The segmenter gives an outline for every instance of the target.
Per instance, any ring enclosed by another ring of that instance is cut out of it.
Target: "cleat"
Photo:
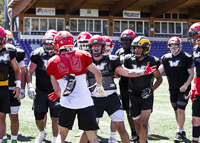
[[[182,133],[178,132],[177,131],[175,138],[174,137],[174,142],[181,142],[182,138]]]
[[[111,136],[108,141],[108,143],[118,143],[118,142],[115,138],[111,138]]]
[[[186,137],[186,132],[184,131],[182,131],[182,139],[185,139]]]
[[[44,134],[40,135],[36,138],[35,143],[42,143],[42,142],[46,137],[47,133],[45,132]]]
[[[3,138],[2,143],[7,143],[7,139],[4,139]]]
[[[22,133],[21,132],[17,132],[19,133],[17,134],[22,136]]]
[[[11,143],[17,143],[17,140],[11,140]]]
[[[131,141],[136,141],[137,139],[137,135],[132,135],[130,138]]]

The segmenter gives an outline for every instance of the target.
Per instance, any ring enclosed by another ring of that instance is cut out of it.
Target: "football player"
[[[82,32],[78,35],[77,40],[79,50],[82,50],[89,51],[89,49],[88,45],[89,39],[93,36],[88,32]]]
[[[152,74],[140,76],[140,77],[133,78],[129,78],[130,104],[130,114],[133,118],[135,125],[138,136],[139,134],[140,143],[146,143],[147,139],[148,127],[148,122],[153,106],[153,92],[162,82],[162,77],[159,71],[160,70],[155,70]],[[158,58],[153,56],[149,56],[148,54],[151,48],[151,44],[148,38],[144,36],[137,36],[133,41],[131,45],[131,48],[132,54],[130,54],[126,55],[124,63],[125,67],[131,69],[144,69],[146,65],[149,61],[151,66],[155,66],[159,67],[160,63],[160,62]],[[153,85],[153,80],[155,76],[156,80],[154,84]]]
[[[193,79],[194,75],[194,70],[192,65],[193,63],[192,57],[190,54],[181,51],[182,47],[182,43],[180,38],[176,37],[173,37],[169,39],[168,44],[168,48],[170,52],[170,53],[166,54],[161,57],[162,63],[159,68],[159,70],[161,73],[165,71],[168,81],[169,85],[170,99],[172,106],[175,112],[176,122],[177,120],[178,129],[176,135],[174,139],[175,142],[179,142],[186,137],[186,132],[184,131],[185,113],[185,109],[188,102],[189,96],[189,92],[191,88],[190,84]]]
[[[60,97],[60,103],[61,107],[59,111],[58,123],[59,125],[59,133],[56,142],[63,143],[68,134],[69,130],[71,130],[77,113],[78,119],[79,129],[86,131],[87,136],[89,139],[90,143],[98,143],[98,139],[96,134],[96,130],[99,129],[98,125],[96,121],[96,118],[93,101],[91,97],[91,93],[87,87],[86,77],[87,69],[93,73],[96,80],[96,84],[95,93],[102,96],[104,95],[104,90],[102,86],[102,77],[100,72],[92,62],[91,56],[88,52],[81,50],[74,50],[74,39],[70,32],[65,31],[61,31],[54,37],[55,46],[58,50],[58,54],[50,59],[47,63],[47,72],[51,77],[51,81],[54,88],[55,93],[50,94],[49,96],[52,101]]]
[[[10,100],[9,98],[10,96],[8,87],[9,83],[8,77],[9,71],[9,69],[10,65],[13,69],[15,73],[15,84],[16,84],[13,90],[14,98],[16,98],[20,95],[21,79],[21,72],[18,64],[16,60],[16,49],[13,45],[9,44],[6,44],[7,36],[6,36],[7,34],[3,28],[1,26],[0,28],[0,59],[1,57],[0,64],[0,87],[1,92],[0,97],[0,120],[1,118],[0,127],[0,143],[1,143],[6,129],[5,126],[5,122],[6,114],[9,113],[10,113]],[[16,132],[16,136],[17,134],[19,132]]]
[[[52,143],[55,143],[57,135],[58,135],[58,122],[57,124],[58,119],[59,103],[59,99],[54,102],[48,100],[48,95],[53,92],[53,88],[50,80],[50,76],[47,74],[46,69],[46,64],[49,59],[55,55],[54,46],[54,42],[53,40],[55,35],[56,35],[55,31],[51,32],[52,30],[48,31],[47,31],[46,35],[43,38],[42,43],[43,47],[40,47],[32,51],[30,58],[31,60],[28,66],[28,69],[26,75],[28,92],[28,96],[32,99],[34,100],[33,108],[37,127],[38,127],[39,132],[39,136],[36,138],[35,143],[42,143],[42,140],[45,139],[45,138],[47,134],[45,130],[45,124],[46,126],[45,119],[44,119],[48,111],[48,107],[50,110],[50,114],[52,122],[52,131],[53,135],[52,139]],[[32,76],[35,71],[36,77],[36,91],[34,88],[32,84]]]
[[[104,40],[105,38],[105,45],[106,43],[105,48],[104,54],[108,54],[108,55],[112,53],[113,47],[114,47],[113,42],[109,36],[103,36]]]
[[[24,60],[25,56],[25,51],[21,49],[17,48],[13,49],[16,50],[16,59],[18,63],[21,70],[21,84],[20,95],[16,98],[14,98],[13,90],[14,90],[16,86],[15,81],[15,73],[11,66],[9,68],[9,87],[10,99],[10,103],[11,107],[10,108],[11,112],[9,115],[11,122],[11,143],[13,143],[17,142],[18,131],[19,129],[19,124],[18,113],[20,105],[21,104],[20,99],[23,99],[25,96],[25,74],[26,72]],[[6,43],[9,44],[10,44],[13,42],[13,38],[12,34],[9,30],[5,30],[5,31],[7,34],[7,39]],[[3,143],[7,143],[7,139],[6,130],[3,139]],[[12,47],[14,48],[13,45]]]
[[[192,24],[189,29],[188,33],[189,37],[188,37],[192,42],[194,46],[193,49],[193,57],[195,65],[194,71],[195,75],[194,84],[193,83],[193,88],[190,93],[190,98],[191,98],[193,102],[192,103],[192,126],[193,124],[192,131],[192,143],[198,143],[199,138],[200,134],[200,110],[199,112],[200,104],[200,61],[199,63],[200,55],[200,22],[198,22],[193,24]]]
[[[106,46],[105,40],[102,36],[98,35],[95,35],[90,38],[89,43],[90,52],[92,56],[93,62],[96,66],[101,72],[102,74],[102,87],[103,85],[105,91],[105,95],[96,96],[96,95],[92,93],[95,91],[95,86],[96,81],[93,74],[92,73],[88,71],[87,73],[87,77],[89,85],[90,90],[92,94],[92,97],[94,101],[95,110],[96,112],[97,120],[98,122],[99,118],[102,118],[104,111],[106,111],[110,117],[113,123],[120,135],[122,142],[125,143],[130,142],[130,140],[124,125],[124,115],[122,107],[117,93],[116,92],[116,86],[114,82],[114,72],[115,72],[123,76],[130,77],[136,77],[147,74],[150,74],[155,70],[148,67],[146,70],[129,70],[123,67],[122,65],[119,57],[114,55],[106,55],[104,54],[105,48],[105,44]],[[81,138],[81,143],[87,142],[87,137],[83,134]],[[110,138],[109,143],[117,140]],[[148,68],[148,73],[147,71]]]
[[[131,129],[131,141],[133,141],[137,139],[137,136],[135,128],[133,119],[132,118],[129,113],[129,99],[128,82],[128,78],[126,77],[121,76],[120,78],[119,85],[120,89],[120,93],[122,100],[123,109],[125,110],[127,114],[127,118],[129,123],[129,125]],[[121,47],[123,47],[116,51],[115,55],[119,56],[122,60],[127,54],[131,54],[130,47],[132,42],[136,37],[135,33],[132,30],[128,29],[124,31],[123,31],[121,35],[120,34],[120,39]],[[113,133],[115,136],[115,132],[112,128],[111,137]]]

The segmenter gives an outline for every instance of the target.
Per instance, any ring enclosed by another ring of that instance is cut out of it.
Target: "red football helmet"
[[[51,33],[57,34],[57,31],[53,29],[48,30],[45,34],[45,35]]]
[[[130,29],[126,29],[128,30],[123,31],[120,37],[121,46],[122,46],[125,50],[130,49],[130,46],[132,42],[136,37],[135,33],[131,30]]]
[[[196,45],[200,40],[200,22],[199,22],[192,24],[189,29],[188,34],[188,40],[191,40],[194,45]]]
[[[113,42],[110,37],[106,36],[103,36],[103,37],[105,41],[105,45],[106,43],[105,48],[105,52],[103,53],[107,54],[111,54],[111,53],[113,49]]]
[[[48,33],[43,37],[42,41],[43,47],[45,51],[45,52],[50,53],[54,52],[54,38],[56,34],[54,33]]]
[[[89,39],[93,36],[88,32],[82,32],[78,35],[77,40],[78,44],[78,48],[81,50],[84,50],[89,51],[89,46],[88,48]]]
[[[3,29],[5,28],[0,27],[0,45],[4,46],[6,44],[7,34],[5,30]]]
[[[92,55],[96,57],[98,57],[103,54],[105,45],[105,41],[103,37],[99,35],[95,35],[91,37],[89,41],[89,44],[88,44]]]
[[[59,52],[60,50],[64,50],[64,49],[68,51],[68,52],[72,52],[74,47],[74,39],[70,32],[66,31],[61,31],[57,33],[54,38],[54,49]]]
[[[178,49],[181,49],[182,45],[182,42],[180,38],[176,37],[173,37],[169,39],[168,44],[168,48],[172,54],[176,53],[180,50]]]

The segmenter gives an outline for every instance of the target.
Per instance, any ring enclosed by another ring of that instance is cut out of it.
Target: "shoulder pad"
[[[124,53],[124,49],[122,48],[121,48],[117,50],[115,54],[115,55],[119,56],[123,54]]]
[[[31,55],[40,55],[40,54],[45,52],[43,47],[40,47],[36,49],[31,52]]]
[[[193,50],[194,51],[196,51],[198,49],[198,45],[194,45]]]
[[[184,52],[187,57],[192,57],[192,55],[186,52]]]
[[[115,55],[109,55],[109,58],[111,61],[119,59],[119,57]]]
[[[25,51],[21,49],[17,48],[16,47],[17,52],[16,57],[17,62],[19,62],[23,60],[24,60],[25,56]]]
[[[16,52],[16,47],[14,45],[10,44],[5,44],[5,48],[9,51],[11,51]]]
[[[173,56],[172,55],[171,53],[166,53],[168,54],[164,54],[161,58],[161,59],[165,58],[169,58]],[[156,56],[156,58],[157,58],[157,57]]]

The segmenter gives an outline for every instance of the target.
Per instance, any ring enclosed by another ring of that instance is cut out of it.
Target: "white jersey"
[[[93,101],[91,97],[91,94],[87,86],[86,78],[86,74],[81,74],[83,75],[76,76],[76,84],[74,89],[72,93],[68,96],[63,96],[63,94],[67,84],[67,80],[63,79],[61,79],[57,80],[59,84],[61,91],[60,105],[67,108],[72,109],[79,109],[87,107],[94,105]]]

